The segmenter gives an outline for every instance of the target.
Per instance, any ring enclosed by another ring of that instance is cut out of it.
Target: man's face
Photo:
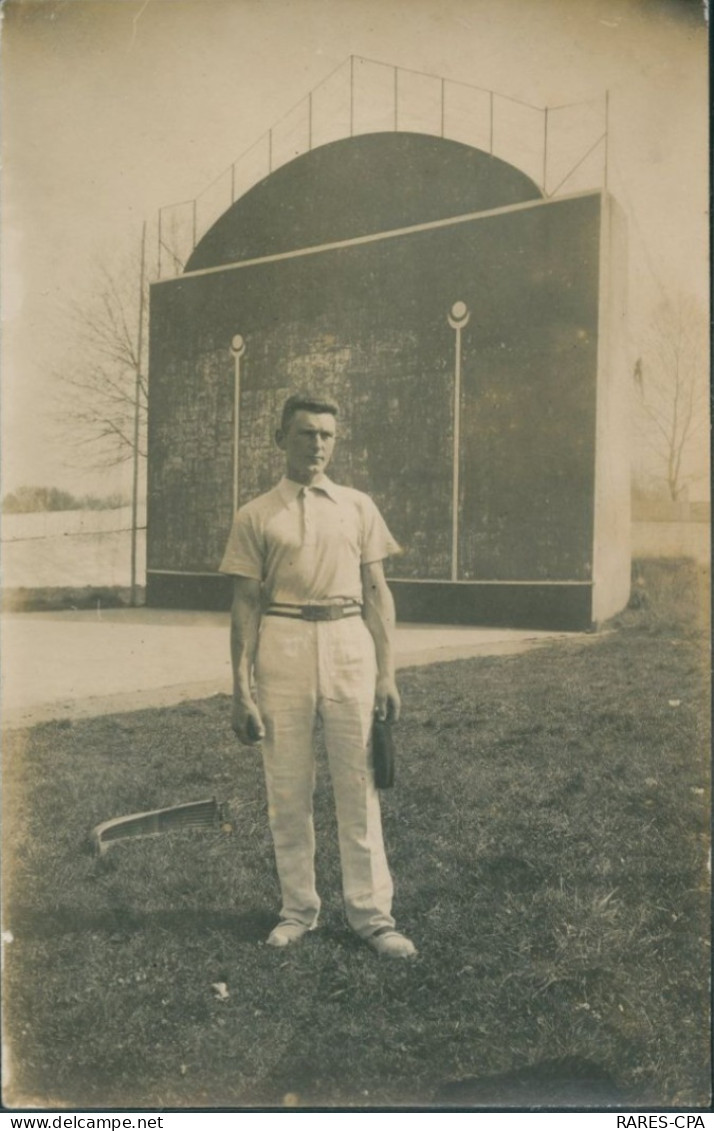
[[[287,476],[295,481],[308,485],[324,473],[331,460],[335,442],[336,428],[335,417],[329,413],[315,413],[305,410],[298,410],[291,419],[287,432],[278,431],[276,435],[278,446],[285,452]]]

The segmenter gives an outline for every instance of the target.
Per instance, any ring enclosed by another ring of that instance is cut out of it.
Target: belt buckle
[[[308,605],[302,607],[301,612],[302,618],[308,621],[320,621],[332,619],[332,606]]]

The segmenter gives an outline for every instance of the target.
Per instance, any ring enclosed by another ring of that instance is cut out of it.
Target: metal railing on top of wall
[[[179,276],[199,240],[218,218],[245,192],[280,166],[313,149],[336,140],[365,133],[391,131],[418,132],[460,141],[500,158],[532,177],[547,198],[566,192],[607,187],[609,93],[595,99],[545,108],[478,86],[351,55],[193,199],[163,206],[158,213],[158,279]]]

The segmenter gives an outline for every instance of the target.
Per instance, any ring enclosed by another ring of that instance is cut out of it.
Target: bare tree
[[[133,256],[114,271],[100,265],[93,297],[83,302],[75,301],[68,306],[68,319],[72,340],[72,355],[56,374],[59,401],[56,415],[63,432],[63,439],[85,466],[105,469],[132,460],[131,604],[136,604],[137,578],[137,543],[140,464],[147,456],[148,381],[144,345],[147,330],[149,281],[146,269],[146,227],[144,223],[138,260]]]
[[[646,461],[649,479],[666,489],[667,497],[674,503],[682,498],[690,484],[706,476],[703,439],[708,428],[707,321],[704,312],[689,298],[681,298],[674,302],[663,302],[656,310],[642,355],[637,360],[633,372],[636,432],[649,455]]]
[[[145,350],[149,279],[142,267],[142,256],[134,254],[112,268],[102,264],[98,267],[92,295],[86,300],[71,300],[64,309],[65,334],[71,343],[70,350],[55,374],[56,402],[54,415],[73,464],[80,467],[106,469],[134,459],[145,460],[148,387]]]

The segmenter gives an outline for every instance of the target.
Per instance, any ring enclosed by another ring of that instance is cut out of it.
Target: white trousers
[[[262,747],[271,830],[282,897],[281,917],[314,927],[321,905],[315,886],[313,804],[315,780],[314,732],[318,717],[322,722],[336,809],[345,909],[350,927],[366,938],[380,928],[394,926],[391,910],[393,887],[384,850],[378,792],[374,785],[369,746],[375,698],[376,665],[373,639],[361,617],[353,616],[334,621],[310,622],[300,619],[266,616],[262,622],[255,667],[258,702],[266,732]]]

